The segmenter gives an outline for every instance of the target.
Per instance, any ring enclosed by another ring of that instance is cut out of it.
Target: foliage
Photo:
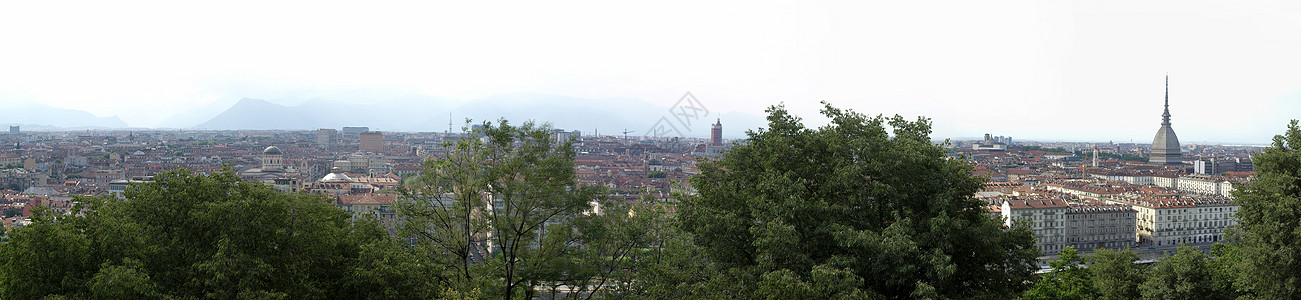
[[[865,281],[848,269],[834,269],[826,265],[817,265],[810,273],[811,280],[806,281],[789,269],[783,269],[766,273],[762,275],[756,295],[765,295],[767,299],[862,299],[878,298],[882,296],[869,291],[865,291],[860,288]]]
[[[692,236],[688,233],[680,230],[675,215],[667,213],[670,205],[644,204],[637,212],[636,217],[646,219],[650,243],[634,253],[632,280],[617,284],[611,294],[617,296],[627,296],[631,298],[670,299],[703,298],[726,298],[726,289],[710,289],[716,286],[729,287],[734,285],[720,284],[713,281],[725,276],[711,269],[704,256],[702,249],[692,243]],[[705,297],[712,294],[720,297]],[[706,294],[705,291],[717,293]]]
[[[667,173],[663,171],[655,171],[648,173],[647,178],[667,178]]]
[[[573,250],[573,257],[565,266],[556,269],[562,271],[550,284],[593,288],[579,288],[580,291],[598,295],[607,295],[611,296],[632,295],[632,286],[642,280],[640,273],[653,257],[648,250],[659,243],[664,226],[667,222],[667,207],[652,202],[645,196],[642,203],[623,203],[603,200],[601,209],[604,213],[587,215],[575,219],[573,223],[573,232],[577,233],[581,246]],[[679,265],[674,267],[685,268]]]
[[[1107,249],[1098,249],[1095,254],[1080,256],[1073,247],[1068,247],[1059,253],[1059,260],[1050,262],[1051,272],[1044,274],[1034,287],[1021,296],[1025,299],[1232,299],[1238,296],[1237,292],[1232,290],[1229,273],[1223,271],[1231,264],[1233,255],[1225,250],[1232,248],[1218,244],[1213,256],[1208,256],[1196,247],[1180,247],[1177,253],[1163,259],[1150,268],[1134,264],[1139,256],[1130,250],[1115,251]]]
[[[1021,298],[1026,299],[1093,299],[1098,298],[1098,294],[1094,287],[1090,271],[1084,264],[1085,258],[1080,256],[1074,247],[1067,247],[1058,253],[1058,260],[1049,262],[1052,271],[1046,274],[1028,291]]]
[[[1220,283],[1220,278],[1216,278],[1215,274],[1208,263],[1210,258],[1198,248],[1181,245],[1176,254],[1164,258],[1152,268],[1151,273],[1148,278],[1140,287],[1142,297],[1146,299],[1231,299],[1230,295],[1223,289],[1225,285]]]
[[[2,217],[4,218],[8,218],[21,215],[22,213],[22,209],[15,207],[4,207],[3,210]]]
[[[11,231],[11,241],[0,246],[0,299],[30,299],[46,297],[91,298],[387,298],[432,297],[438,289],[437,279],[420,274],[428,271],[416,257],[405,253],[373,222],[350,223],[348,215],[314,195],[281,193],[261,184],[242,181],[229,169],[209,176],[197,175],[183,169],[158,174],[154,182],[135,185],[125,191],[126,201],[110,197],[76,199],[82,204],[70,215],[58,215],[39,208],[31,225]]]
[[[1277,299],[1301,297],[1301,128],[1296,120],[1292,120],[1284,134],[1275,136],[1271,147],[1253,157],[1256,173],[1255,181],[1233,192],[1240,207],[1235,216],[1239,219],[1238,228],[1231,237],[1237,241],[1235,253],[1240,257],[1234,267],[1238,289],[1249,291],[1260,297]]]
[[[1100,248],[1093,254],[1081,256],[1074,247],[1068,247],[1058,254],[1058,260],[1049,262],[1051,268],[1049,273],[1043,274],[1031,289],[1020,297],[1024,299],[1135,299],[1140,297],[1139,286],[1147,279],[1147,268],[1134,263],[1138,260],[1138,255],[1129,249],[1118,251]]]
[[[769,109],[769,129],[749,132],[748,142],[732,148],[722,160],[700,163],[702,174],[691,179],[699,194],[685,198],[679,208],[679,220],[722,277],[736,280],[733,297],[756,298],[758,287],[797,287],[813,283],[812,290],[827,295],[882,295],[889,298],[922,297],[987,298],[1016,294],[1025,289],[1035,267],[1034,262],[1038,252],[1027,226],[1022,223],[1011,229],[984,214],[983,203],[970,197],[982,186],[982,180],[968,175],[971,167],[960,161],[946,160],[942,146],[931,143],[929,120],[908,121],[900,117],[870,117],[826,105],[822,113],[832,120],[831,124],[815,130],[806,128],[780,105]],[[854,290],[844,289],[849,282]],[[835,288],[816,285],[833,284]]]
[[[473,129],[485,139],[464,139],[444,144],[450,151],[444,158],[427,160],[422,174],[413,185],[406,186],[404,199],[398,209],[404,220],[402,235],[411,237],[420,249],[444,271],[456,292],[477,291],[488,297],[501,298],[532,298],[536,287],[558,283],[589,283],[598,276],[610,276],[608,270],[590,266],[589,261],[629,251],[615,240],[608,244],[601,240],[603,234],[625,234],[620,232],[598,233],[599,225],[622,221],[602,218],[589,212],[603,191],[597,187],[581,187],[576,184],[574,165],[575,152],[569,143],[558,143],[553,140],[549,126],[540,126],[527,122],[520,126],[513,126],[503,120],[496,125],[484,122],[484,127]],[[602,285],[574,285],[582,292],[601,289]]]
[[[1135,263],[1139,258],[1137,254],[1128,249],[1119,251],[1103,248],[1095,249],[1095,253],[1087,257],[1089,261],[1088,269],[1091,274],[1092,287],[1096,294],[1096,299],[1134,299],[1140,297],[1139,286],[1147,277],[1146,268]]]

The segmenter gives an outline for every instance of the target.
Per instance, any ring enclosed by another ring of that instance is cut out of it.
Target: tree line
[[[447,142],[448,155],[425,162],[423,175],[405,180],[393,222],[353,217],[317,195],[279,192],[261,184],[242,181],[230,170],[206,176],[179,169],[155,176],[155,182],[133,185],[121,198],[81,198],[73,214],[61,215],[38,209],[30,225],[7,232],[8,241],[0,244],[0,299],[74,298],[427,299],[631,298],[636,299],[890,299],[913,298],[1001,299],[1122,298],[1301,298],[1301,239],[1300,134],[1295,120],[1257,159],[1258,179],[1238,193],[1240,226],[1233,230],[1234,241],[1209,254],[1187,248],[1149,267],[1134,264],[1133,252],[1101,250],[1088,256],[1065,250],[1048,274],[1037,275],[1035,240],[1026,222],[1007,227],[983,210],[984,203],[970,197],[983,186],[984,178],[970,176],[971,165],[946,158],[944,147],[930,142],[931,120],[866,115],[825,104],[821,112],[831,122],[825,126],[810,129],[781,105],[768,108],[768,127],[749,131],[746,143],[735,145],[719,159],[699,161],[700,174],[691,178],[690,190],[662,203],[649,198],[633,202],[604,198],[606,187],[578,185],[571,142],[554,140],[549,126],[532,123],[484,122],[478,137]]]

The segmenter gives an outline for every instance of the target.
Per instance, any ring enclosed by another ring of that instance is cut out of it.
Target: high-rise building
[[[1166,81],[1165,105],[1161,126],[1154,138],[1152,145],[1149,163],[1160,165],[1177,165],[1182,163],[1182,155],[1180,145],[1177,136],[1171,127],[1168,98],[1168,75]]]
[[[721,118],[717,120],[716,124],[713,124],[711,130],[711,144],[717,146],[722,145],[722,131]]]
[[[983,141],[972,145],[972,149],[978,151],[1007,151],[1007,144],[997,141],[997,139],[990,134],[986,133]]]
[[[316,140],[317,144],[323,147],[327,147],[337,145],[339,141],[339,132],[334,129],[318,129],[316,135]]]
[[[1193,162],[1194,173],[1198,174],[1217,175],[1226,172],[1239,171],[1238,159],[1234,158],[1199,158]]]
[[[384,148],[383,136],[382,133],[375,131],[367,131],[359,134],[360,144],[360,150],[363,152],[380,154]]]
[[[577,130],[571,131],[566,131],[562,129],[553,129],[552,136],[554,140],[558,143],[562,143],[567,142],[572,138],[578,139],[581,138],[581,132]]]
[[[10,126],[9,128],[9,132],[15,134],[20,133],[20,126]]]
[[[357,141],[361,133],[369,131],[369,127],[343,127],[341,132],[341,136],[343,140],[350,142]]]

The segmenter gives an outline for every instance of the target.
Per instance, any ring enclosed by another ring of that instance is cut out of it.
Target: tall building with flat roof
[[[1149,163],[1160,165],[1177,165],[1182,163],[1182,155],[1179,142],[1177,136],[1171,127],[1168,98],[1168,75],[1166,78],[1166,85],[1165,108],[1163,113],[1161,126],[1154,138],[1152,145]]]
[[[337,145],[339,142],[339,134],[338,130],[332,129],[318,129],[316,133],[316,141],[318,145],[327,148],[331,146]]]
[[[359,134],[360,144],[360,150],[363,152],[380,154],[384,148],[383,136],[382,133],[375,131],[370,131]]]
[[[341,136],[344,141],[348,141],[350,142],[358,140],[361,133],[369,131],[369,127],[343,127],[341,132]]]

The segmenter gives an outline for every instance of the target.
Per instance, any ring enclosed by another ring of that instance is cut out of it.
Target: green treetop
[[[783,106],[769,107],[768,128],[750,132],[747,141],[730,149],[721,160],[700,164],[702,173],[691,180],[699,194],[683,200],[678,210],[683,229],[694,235],[694,240],[723,273],[735,275],[737,297],[750,297],[740,293],[753,293],[750,284],[767,287],[800,287],[806,284],[829,285],[800,290],[850,297],[874,294],[891,298],[916,297],[998,298],[1017,294],[1028,286],[1038,253],[1032,235],[1023,224],[1008,230],[1002,222],[986,215],[982,202],[971,197],[982,185],[984,179],[970,176],[970,166],[958,160],[946,160],[943,147],[930,142],[930,121],[924,118],[912,122],[900,117],[870,117],[826,105],[822,112],[832,123],[817,129],[804,128],[798,117],[789,115]]]
[[[1292,120],[1284,134],[1275,136],[1271,147],[1253,157],[1256,173],[1254,181],[1233,192],[1240,208],[1235,215],[1239,220],[1236,234],[1239,262],[1234,269],[1238,275],[1237,288],[1247,290],[1263,298],[1276,299],[1290,299],[1301,298],[1301,131],[1296,120]]]
[[[575,152],[569,142],[554,141],[550,127],[529,122],[516,126],[503,121],[496,124],[487,123],[473,131],[485,137],[461,139],[444,144],[450,150],[445,157],[426,161],[423,174],[407,183],[405,199],[398,207],[405,221],[403,233],[440,266],[456,291],[480,291],[484,296],[498,298],[533,298],[539,288],[556,288],[562,284],[577,289],[578,294],[591,295],[603,288],[608,278],[622,268],[608,265],[610,256],[617,260],[639,246],[635,240],[632,245],[620,243],[621,224],[629,222],[618,213],[597,214],[595,207],[618,208],[616,203],[603,203],[603,190],[598,187],[577,185],[574,166]]]
[[[126,201],[113,197],[77,199],[83,204],[70,215],[58,215],[44,209],[35,215],[31,225],[12,231],[10,242],[0,245],[0,299],[37,299],[50,296],[77,298],[359,298],[391,298],[432,297],[438,289],[438,280],[420,274],[433,273],[391,240],[374,222],[351,223],[347,214],[316,195],[282,193],[260,184],[242,181],[230,170],[205,176],[181,169],[158,174],[153,182],[134,185],[125,191]]]

